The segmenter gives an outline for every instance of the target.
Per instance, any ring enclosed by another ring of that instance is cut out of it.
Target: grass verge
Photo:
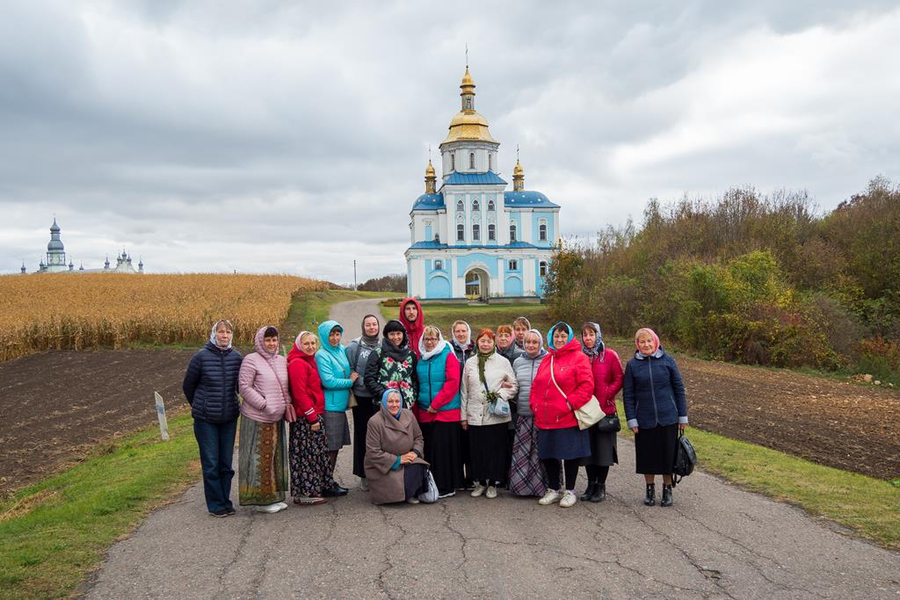
[[[87,574],[100,564],[109,546],[132,530],[152,509],[166,502],[199,478],[196,444],[193,437],[191,416],[183,413],[169,421],[170,442],[160,442],[158,428],[153,427],[122,439],[101,445],[82,463],[60,474],[18,492],[0,504],[0,596],[12,598],[56,598],[70,595]]]
[[[900,549],[900,488],[890,482],[813,463],[778,451],[689,427],[686,432],[698,455],[699,466],[703,471],[720,476],[748,490],[800,506],[815,517],[831,520],[852,530],[858,535],[891,549]],[[618,402],[620,416],[624,418],[622,403]],[[623,435],[632,436],[631,430],[626,430]]]
[[[490,328],[494,331],[499,324],[507,324],[511,325],[514,319],[520,316],[525,316],[531,321],[532,325],[542,331],[546,331],[554,323],[550,322],[546,306],[534,304],[503,304],[476,306],[464,304],[429,304],[423,307],[426,324],[439,326],[445,339],[449,340],[451,336],[450,328],[453,322],[460,319],[465,320],[470,324],[474,335],[480,328]],[[387,319],[398,319],[399,309],[393,306],[381,306],[381,313]]]
[[[293,299],[289,313],[281,328],[283,344],[291,344],[296,336],[303,328],[315,333],[318,325],[327,319],[332,305],[342,302],[353,300],[371,298],[381,298],[393,295],[386,292],[369,292],[346,290],[330,290],[323,292],[307,292],[296,295]]]

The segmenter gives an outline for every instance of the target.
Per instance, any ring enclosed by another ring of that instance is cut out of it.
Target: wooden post
[[[161,437],[163,441],[169,441],[169,436],[167,428],[167,421],[164,402],[162,397],[158,392],[154,392],[155,402],[159,424]]]

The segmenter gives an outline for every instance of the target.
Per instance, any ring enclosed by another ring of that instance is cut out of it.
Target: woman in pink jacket
[[[283,501],[288,485],[285,469],[285,459],[287,455],[287,441],[284,423],[285,415],[289,401],[287,360],[278,354],[279,346],[278,330],[273,326],[259,328],[255,337],[255,351],[244,358],[238,376],[239,391],[243,400],[240,407],[241,417],[239,445],[239,501],[242,506],[253,505],[261,512],[274,513],[288,507]]]
[[[603,341],[600,326],[594,322],[587,322],[582,327],[582,352],[589,358],[594,380],[594,395],[598,400],[605,415],[616,415],[615,397],[623,385],[623,371],[619,357],[615,351],[607,347]],[[605,485],[610,466],[617,463],[617,432],[600,432],[598,426],[594,425],[587,430],[590,437],[591,455],[582,459],[581,463],[585,468],[588,478],[588,485],[581,497],[582,501],[600,502],[606,499]]]

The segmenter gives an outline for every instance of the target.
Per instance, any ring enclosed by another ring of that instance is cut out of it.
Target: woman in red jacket
[[[623,371],[619,357],[615,351],[605,346],[600,327],[597,323],[589,322],[582,326],[582,351],[589,359],[594,380],[593,394],[598,400],[605,415],[616,415],[615,395],[621,390],[623,383]],[[613,432],[600,432],[598,426],[594,425],[588,429],[590,439],[591,455],[582,459],[581,464],[585,467],[588,478],[588,486],[581,498],[582,501],[600,502],[606,499],[605,485],[610,466],[617,463],[617,434]]]
[[[325,503],[326,499],[322,495],[324,490],[331,488],[333,484],[330,474],[327,452],[327,440],[322,416],[325,410],[324,393],[315,360],[317,337],[309,331],[301,331],[287,357],[291,397],[298,419],[290,424],[289,453],[291,492],[295,503],[302,505],[313,505]]]
[[[549,505],[559,501],[560,507],[571,507],[577,502],[574,490],[580,459],[590,455],[590,440],[587,430],[580,430],[574,412],[592,399],[594,385],[590,362],[584,353],[570,326],[560,321],[547,334],[550,356],[542,361],[533,381],[529,403],[534,415],[535,425],[538,429],[538,455],[547,470],[549,486],[547,492],[538,502],[542,505]],[[565,488],[560,485],[560,471],[564,460]]]

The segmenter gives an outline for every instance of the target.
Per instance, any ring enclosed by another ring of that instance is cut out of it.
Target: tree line
[[[761,365],[857,370],[900,383],[900,189],[881,176],[872,180],[865,191],[851,197],[829,213],[820,214],[807,192],[780,191],[765,196],[752,188],[734,188],[712,201],[685,197],[667,207],[652,198],[645,208],[641,229],[632,222],[600,231],[596,243],[569,243],[557,249],[551,262],[546,287],[551,316],[573,322],[596,320],[612,334],[628,336],[640,326],[652,326],[666,339],[709,358]]]

